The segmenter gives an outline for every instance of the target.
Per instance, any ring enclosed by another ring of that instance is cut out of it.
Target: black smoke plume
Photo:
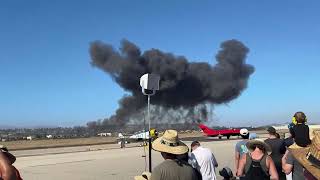
[[[111,76],[113,80],[125,90],[132,94],[123,97],[119,102],[120,107],[113,116],[107,120],[119,124],[124,124],[128,122],[131,116],[146,106],[146,98],[141,92],[141,88],[139,82],[141,76],[146,73],[155,73],[160,75],[160,90],[151,99],[152,104],[166,108],[175,109],[183,108],[184,109],[189,109],[200,104],[217,104],[226,103],[238,97],[247,86],[249,77],[254,71],[254,66],[245,63],[247,54],[249,50],[244,44],[236,40],[229,40],[222,43],[219,51],[216,56],[216,65],[211,65],[204,62],[190,62],[185,57],[163,52],[157,49],[153,49],[143,52],[133,43],[127,40],[123,40],[119,51],[113,48],[112,46],[99,41],[92,42],[90,47],[91,63]],[[201,110],[203,115],[207,115],[207,111]]]

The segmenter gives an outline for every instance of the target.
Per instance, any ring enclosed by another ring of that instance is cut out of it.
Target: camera
[[[154,95],[156,90],[159,90],[159,86],[160,76],[156,74],[144,74],[140,79],[140,85],[142,89],[142,93],[145,95]]]

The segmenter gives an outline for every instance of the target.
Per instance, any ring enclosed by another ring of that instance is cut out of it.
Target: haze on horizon
[[[139,1],[135,2],[75,1],[60,1],[50,2],[32,0],[27,2],[14,0],[2,3],[0,7],[0,19],[1,27],[0,40],[0,127],[78,126],[84,125],[89,121],[110,117],[118,107],[118,102],[127,92],[122,89],[106,74],[90,65],[89,45],[94,41],[98,40],[109,43],[114,47],[120,47],[119,42],[125,38],[140,46],[142,51],[154,48],[185,57],[195,62],[204,62],[214,65],[214,59],[221,42],[232,39],[236,39],[242,42],[250,49],[246,61],[255,67],[255,71],[249,79],[248,86],[239,97],[229,103],[215,106],[214,117],[216,125],[228,125],[241,126],[250,124],[254,126],[264,124],[289,122],[295,111],[304,111],[310,123],[320,123],[318,108],[320,97],[317,92],[320,87],[319,79],[320,25],[317,18],[320,14],[318,10],[320,3],[316,1],[306,3],[302,2],[282,1],[257,2],[253,0],[244,2],[186,1]]]

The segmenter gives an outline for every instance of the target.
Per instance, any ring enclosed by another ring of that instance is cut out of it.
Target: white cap
[[[244,136],[249,134],[249,131],[246,129],[244,128],[240,130],[240,135]]]

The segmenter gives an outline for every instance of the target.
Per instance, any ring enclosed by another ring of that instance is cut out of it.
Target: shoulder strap
[[[262,169],[264,173],[268,176],[269,176],[269,172],[266,164],[266,160],[268,156],[266,153],[260,160],[259,162]],[[250,153],[246,153],[246,159],[245,170],[245,174],[247,174],[248,173],[251,166],[252,162],[253,161]]]
[[[268,156],[266,153],[261,159],[260,162],[261,167],[265,174],[269,176],[269,172],[267,166],[266,160]]]
[[[250,153],[246,153],[246,159],[245,170],[245,174],[247,174],[251,166],[252,162],[252,158]]]

